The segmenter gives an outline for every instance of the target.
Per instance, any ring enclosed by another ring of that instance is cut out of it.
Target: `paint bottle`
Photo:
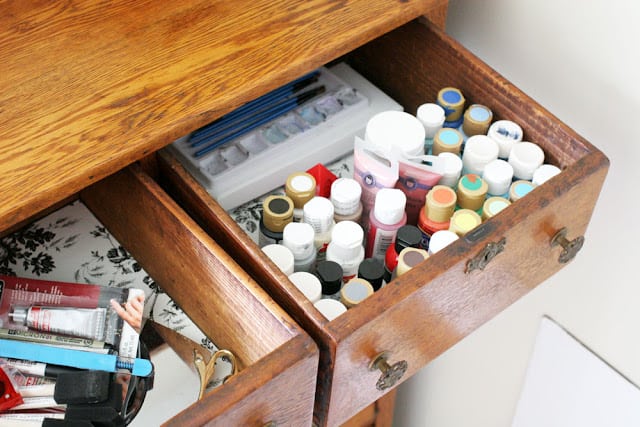
[[[482,211],[482,219],[486,220],[494,216],[501,211],[510,205],[511,203],[509,200],[503,197],[493,196],[495,197],[489,197],[484,203]]]
[[[466,174],[459,181],[456,193],[457,195],[457,205],[461,208],[480,212],[485,200],[488,190],[488,186],[486,182],[476,174]]]
[[[423,249],[409,247],[402,250],[399,255],[398,260],[398,264],[396,268],[396,278],[401,276],[428,258],[429,256],[427,251]]]
[[[334,219],[336,223],[348,220],[356,222],[360,222],[362,214],[363,208],[361,201],[362,188],[355,179],[349,178],[340,178],[332,183],[331,190],[330,199],[334,207]]]
[[[395,239],[398,229],[406,224],[406,215],[405,211],[406,201],[406,196],[401,190],[395,189],[382,189],[377,193],[374,208],[370,214],[365,255],[368,258],[372,257],[383,260],[389,246]]]
[[[357,277],[361,278],[369,282],[375,291],[379,290],[382,286],[385,272],[385,267],[383,263],[379,260],[374,258],[368,258],[363,260],[360,264],[358,268],[358,272]],[[394,246],[391,244],[390,248]]]
[[[526,195],[536,187],[532,182],[525,180],[517,180],[512,183],[509,192],[509,201],[514,202],[520,199]]]
[[[487,135],[497,143],[499,148],[499,158],[504,160],[508,159],[512,147],[515,144],[522,141],[523,137],[523,132],[521,127],[515,122],[508,120],[499,120],[490,125]]]
[[[447,152],[459,155],[461,150],[464,139],[462,134],[458,130],[451,128],[443,128],[437,132],[433,139],[432,154],[437,155]]]
[[[445,120],[444,127],[458,128],[462,122],[462,116],[464,111],[465,99],[462,93],[459,89],[452,87],[446,87],[441,89],[438,93],[436,102],[445,110]]]
[[[289,197],[278,195],[270,195],[265,198],[262,205],[262,210],[260,222],[259,245],[261,247],[271,244],[279,244],[282,240],[282,233],[285,226],[293,220],[293,202]]]
[[[261,248],[262,250],[267,256],[284,274],[288,276],[294,272],[294,256],[290,249],[285,246],[281,244],[270,244]]]
[[[434,233],[431,237],[430,244],[429,243],[428,253],[430,256],[438,252],[450,244],[459,239],[459,236],[453,232],[449,230],[441,230]]]
[[[533,174],[544,162],[544,151],[537,145],[530,142],[519,142],[513,146],[510,152],[508,160],[509,164],[513,167],[514,173],[514,179],[519,180],[532,180]]]
[[[329,199],[325,197],[315,196],[303,206],[303,222],[312,226],[315,234],[314,239],[314,244],[317,252],[316,259],[316,263],[325,259],[327,247],[331,239],[331,232],[332,228],[335,223],[333,218],[334,214],[334,210],[333,205]]]
[[[476,227],[481,224],[482,220],[479,214],[473,210],[467,209],[461,209],[456,211],[455,211],[450,221],[450,225],[449,230],[455,233],[461,237]]]
[[[402,249],[409,247],[419,248],[423,241],[423,235],[419,228],[413,225],[404,225],[398,229],[397,235],[393,244],[389,246],[385,255],[384,268],[385,270],[383,278],[386,283],[389,283],[392,279],[392,274],[397,266],[398,256]]]
[[[468,137],[476,135],[486,135],[493,117],[492,111],[486,106],[479,104],[473,104],[467,108],[464,114],[462,129],[463,133]]]
[[[293,222],[301,222],[303,217],[303,205],[316,195],[316,180],[311,174],[304,172],[296,172],[288,176],[285,185],[285,194],[294,202]]]
[[[456,188],[461,175],[463,164],[462,166],[462,161],[459,155],[452,153],[445,152],[440,154],[437,156],[444,161],[443,174],[438,184],[447,186],[454,189]]]
[[[321,298],[322,288],[319,279],[314,274],[304,271],[298,271],[288,276],[289,280],[295,285],[297,289],[301,291],[306,298],[313,303],[318,302]]]
[[[339,316],[347,311],[347,309],[344,304],[337,300],[333,299],[324,298],[314,303],[314,307],[329,321],[333,320]]]
[[[445,112],[442,107],[434,103],[426,103],[419,106],[416,113],[416,116],[424,126],[425,130],[425,141],[424,152],[429,155],[433,144],[433,140],[436,134],[443,126],[445,119]]]
[[[475,135],[468,138],[465,145],[462,157],[463,165],[463,174],[473,173],[481,177],[486,165],[492,161],[498,159],[499,149],[497,143],[492,139],[485,135]]]
[[[559,168],[553,165],[549,164],[544,164],[535,170],[533,175],[532,182],[537,186],[542,185],[542,184],[561,172]]]
[[[321,282],[323,298],[330,298],[339,299],[339,292],[342,286],[343,280],[343,271],[341,266],[337,263],[333,261],[329,261],[325,260],[317,264],[315,274]]]
[[[333,228],[331,237],[331,241],[327,247],[326,256],[326,261],[334,261],[340,265],[343,271],[343,282],[346,282],[357,275],[359,264],[364,260],[364,252],[363,241],[364,233],[362,227],[358,224],[352,221],[343,221],[336,224]]]
[[[418,225],[422,238],[420,247],[427,250],[430,245],[430,240],[433,234],[441,230],[448,230],[450,219],[454,212],[457,200],[457,195],[452,189],[446,186],[437,185],[427,195],[425,205],[421,211]]]
[[[508,197],[508,193],[513,177],[513,168],[507,161],[500,159],[496,159],[486,165],[481,178],[487,183],[488,188],[487,192],[488,196],[495,196]]]
[[[341,298],[341,302],[348,308],[355,306],[374,293],[374,289],[370,283],[364,279],[355,277],[348,281],[342,288],[340,292]]]
[[[294,271],[298,272],[302,271],[311,272],[315,269],[317,253],[315,245],[315,233],[313,228],[310,224],[306,223],[291,222],[284,227],[282,245],[289,249],[293,255],[294,259]]]

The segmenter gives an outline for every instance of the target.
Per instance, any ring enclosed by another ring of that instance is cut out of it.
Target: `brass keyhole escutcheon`
[[[564,227],[558,231],[551,240],[551,246],[554,247],[560,245],[563,249],[558,259],[558,263],[564,264],[572,260],[580,250],[584,243],[584,236],[579,236],[572,240],[568,240],[566,236],[567,235],[567,231],[566,227]]]
[[[486,245],[474,258],[470,259],[467,263],[465,272],[469,273],[474,270],[478,269],[483,270],[489,263],[493,258],[504,250],[506,242],[506,238],[504,237],[497,242],[491,242]]]
[[[369,366],[370,371],[380,370],[382,374],[376,383],[377,390],[382,391],[394,386],[402,377],[405,373],[408,367],[408,364],[404,359],[389,366],[388,359],[389,352],[382,352],[373,359]]]

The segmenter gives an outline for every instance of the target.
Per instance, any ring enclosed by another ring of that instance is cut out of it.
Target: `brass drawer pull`
[[[494,257],[503,251],[506,243],[506,238],[504,237],[497,242],[491,242],[486,245],[474,258],[470,259],[467,263],[465,272],[469,273],[477,269],[483,270]]]
[[[566,238],[567,232],[566,226],[558,231],[551,240],[551,246],[554,247],[560,245],[563,249],[558,259],[558,263],[564,264],[572,260],[580,250],[584,243],[584,236],[579,236],[574,239],[570,241]]]
[[[382,391],[394,386],[402,377],[405,373],[408,367],[408,363],[404,360],[397,362],[392,365],[389,365],[388,360],[389,352],[382,352],[375,357],[368,367],[370,371],[380,370],[382,374],[376,383],[377,390]]]

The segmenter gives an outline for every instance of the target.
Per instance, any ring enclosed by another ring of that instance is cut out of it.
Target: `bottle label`
[[[372,257],[384,261],[387,249],[393,242],[397,233],[397,229],[391,230],[384,230],[376,227],[371,224],[367,240],[367,251],[365,255],[367,257]]]

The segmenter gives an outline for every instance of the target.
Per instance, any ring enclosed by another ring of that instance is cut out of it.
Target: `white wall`
[[[541,316],[548,314],[633,382],[640,385],[640,261],[639,191],[636,186],[640,179],[637,167],[640,157],[638,134],[640,130],[640,2],[617,0],[572,1],[568,0],[489,0],[485,1],[451,0],[447,25],[448,33],[604,152],[611,159],[611,167],[586,237],[586,245],[571,264],[430,364],[400,387],[394,422],[395,426],[509,426],[514,413]]]

